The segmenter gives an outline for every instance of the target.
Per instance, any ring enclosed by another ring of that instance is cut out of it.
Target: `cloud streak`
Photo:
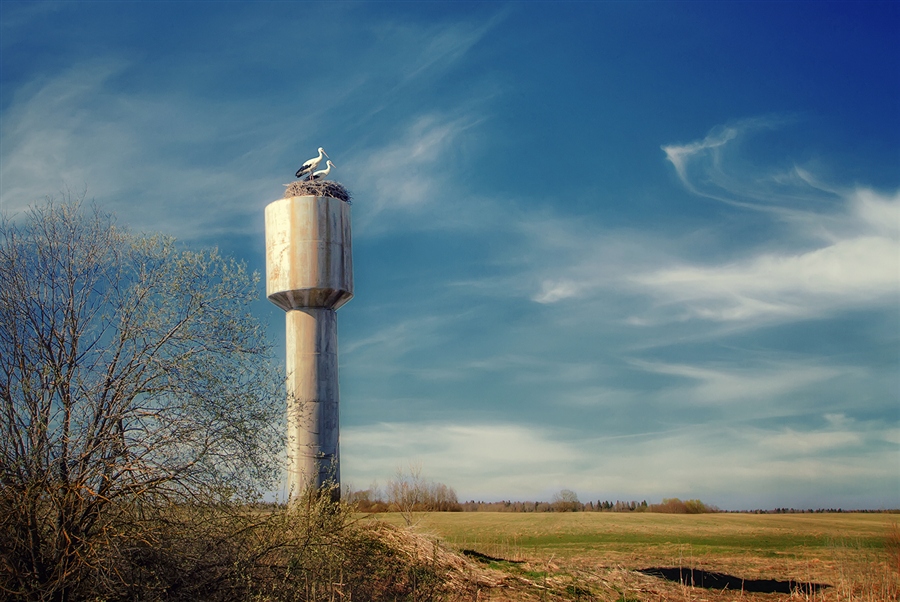
[[[683,264],[633,276],[630,281],[655,297],[659,306],[675,308],[671,315],[676,319],[696,318],[717,321],[792,320],[819,317],[845,309],[881,306],[894,301],[900,291],[900,238],[886,230],[900,219],[900,195],[881,197],[870,191],[858,191],[854,199],[866,198],[863,202],[849,203],[857,211],[849,216],[849,221],[867,222],[870,217],[859,213],[859,209],[879,214],[879,220],[864,233],[845,237],[836,234],[831,244],[796,253],[765,252],[723,265]]]
[[[528,239],[531,275],[521,280],[533,282],[530,298],[540,304],[584,303],[614,293],[636,300],[626,323],[645,326],[690,321],[730,324],[744,328],[832,316],[844,311],[891,307],[900,297],[900,192],[885,193],[861,187],[824,193],[803,182],[794,182],[769,197],[759,189],[737,203],[741,209],[774,208],[770,239],[730,250],[728,256],[701,261],[691,257],[696,242],[643,232],[609,231],[557,216],[524,217],[522,231]],[[664,148],[687,189],[698,194],[708,180],[690,175],[689,164],[702,173],[725,170],[725,151],[744,135],[740,127],[728,127],[694,143]],[[732,177],[731,191],[751,191],[753,178]],[[819,193],[822,201],[813,208],[792,202],[801,195],[809,202]],[[767,198],[765,206],[758,203],[756,197]]]
[[[342,448],[356,460],[346,468],[348,479],[357,482],[365,476],[373,475],[385,482],[396,468],[405,467],[410,460],[421,461],[428,477],[454,485],[462,495],[476,495],[479,490],[484,490],[483,483],[490,482],[495,495],[502,491],[521,491],[525,480],[530,481],[526,491],[534,488],[535,483],[558,481],[558,466],[575,462],[580,456],[579,451],[563,441],[556,440],[545,431],[516,424],[475,423],[381,423],[359,428],[342,429]]]
[[[380,147],[369,148],[354,159],[358,169],[358,181],[365,181],[370,195],[362,220],[358,220],[357,230],[365,235],[373,229],[390,228],[390,220],[401,218],[404,213],[418,213],[426,206],[434,207],[447,197],[441,189],[451,177],[453,170],[451,164],[453,150],[466,130],[476,125],[477,121],[466,115],[451,117],[432,114],[418,117],[409,124],[398,139]],[[428,223],[437,222],[434,215],[428,215]]]
[[[832,208],[832,199],[828,188],[818,184],[808,171],[798,166],[760,167],[741,160],[739,152],[745,140],[759,134],[778,131],[791,122],[785,118],[760,117],[746,119],[714,128],[704,139],[685,144],[662,145],[662,149],[685,188],[694,194],[740,208],[767,213],[783,219],[802,218],[808,210],[828,210]]]
[[[462,133],[477,123],[467,107],[481,98],[448,98],[443,108],[423,108],[411,101],[418,89],[464,63],[474,47],[505,17],[502,10],[473,27],[459,21],[421,28],[385,20],[376,26],[370,17],[353,30],[359,56],[372,57],[349,65],[338,58],[347,52],[324,52],[323,66],[264,95],[247,95],[242,88],[227,95],[209,97],[204,90],[233,84],[234,72],[295,64],[297,51],[271,39],[254,40],[248,51],[205,66],[201,77],[165,51],[150,67],[161,70],[150,88],[134,88],[130,82],[147,67],[134,53],[83,56],[76,53],[69,65],[55,72],[35,74],[19,86],[0,118],[4,134],[0,146],[0,207],[13,213],[60,190],[85,188],[105,206],[128,216],[132,227],[166,231],[182,239],[258,234],[262,223],[257,216],[262,207],[282,193],[272,182],[288,182],[294,169],[328,132],[327,148],[336,156],[338,180],[350,179],[351,190],[364,190],[368,206],[359,216],[357,227],[364,236],[367,221],[386,229],[397,215],[407,215],[434,201],[453,169],[451,164]],[[231,33],[237,42],[245,42],[259,24],[255,13],[244,28]],[[202,35],[215,39],[224,21],[216,21]],[[321,27],[340,29],[334,12]],[[30,11],[16,11],[21,24],[32,18]],[[386,109],[391,113],[373,121],[372,113]],[[425,46],[423,52],[407,52],[414,46]],[[276,26],[294,31],[288,22]],[[392,216],[386,220],[377,219],[382,212]]]
[[[207,151],[217,136],[243,136],[251,124],[238,117],[228,132],[217,124],[221,116],[193,101],[184,101],[166,93],[133,95],[116,90],[116,80],[132,70],[129,62],[101,60],[79,64],[52,78],[37,78],[17,96],[15,103],[1,115],[4,139],[0,156],[0,176],[3,182],[0,199],[3,209],[13,214],[57,191],[86,188],[89,196],[98,197],[106,208],[129,215],[132,227],[162,230],[181,238],[192,239],[199,231],[208,236],[230,232],[248,232],[257,229],[256,220],[247,219],[261,207],[246,202],[259,194],[260,178],[251,176],[243,164],[247,159]],[[218,110],[234,113],[236,107],[222,106]],[[179,203],[162,203],[160,199],[180,199]],[[206,159],[198,162],[197,154],[205,155]]]
[[[724,404],[745,401],[754,401],[761,405],[766,405],[786,394],[859,371],[843,367],[805,366],[797,362],[764,363],[742,368],[719,369],[697,365],[660,363],[634,360],[633,365],[648,372],[678,377],[695,383],[678,394],[673,393],[679,389],[666,388],[666,397],[679,398],[690,404],[712,404],[720,407]]]

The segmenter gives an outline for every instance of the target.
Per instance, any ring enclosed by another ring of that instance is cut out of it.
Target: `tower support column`
[[[339,395],[336,311],[324,308],[307,308],[286,311],[286,368],[288,397],[287,420],[288,485],[292,496],[311,486],[320,489],[327,483],[340,484],[339,445]]]

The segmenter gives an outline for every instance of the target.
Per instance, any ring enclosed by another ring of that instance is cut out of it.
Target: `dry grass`
[[[440,537],[460,553],[470,549],[469,557],[446,563],[464,567],[452,573],[454,579],[469,580],[468,586],[454,586],[455,600],[535,601],[590,600],[614,602],[656,601],[761,602],[799,601],[810,602],[896,602],[900,593],[900,532],[887,515],[789,515],[635,516],[574,514],[540,515],[484,513],[431,513],[420,516],[417,529],[428,542]],[[648,567],[675,567],[727,574],[742,579],[829,585],[820,589],[796,589],[791,593],[761,593],[735,589],[717,590],[685,585],[637,572]],[[490,574],[478,581],[471,567],[473,560]],[[378,515],[397,522],[400,518]],[[478,597],[465,597],[475,591]]]
[[[373,521],[365,526],[375,537],[389,548],[403,555],[411,564],[431,567],[436,574],[441,576],[442,582],[431,597],[423,595],[418,599],[464,600],[483,599],[484,592],[508,589],[515,579],[501,571],[483,565],[454,550],[434,536],[417,532],[378,521]]]
[[[343,185],[337,182],[326,180],[306,181],[308,180],[298,180],[286,185],[286,189],[283,198],[289,198],[297,196],[308,196],[329,197],[351,203],[351,195]]]
[[[898,579],[887,570],[882,558],[876,552],[848,546],[834,549],[832,557],[816,561],[788,563],[749,557],[733,558],[728,562],[706,557],[690,557],[687,549],[678,557],[670,559],[666,566],[722,572],[748,580],[758,579],[789,580],[802,584],[821,583],[830,586],[817,590],[798,587],[791,593],[765,593],[731,589],[715,590],[672,582],[638,572],[634,566],[645,564],[639,561],[627,563],[605,562],[589,558],[532,558],[515,564],[496,561],[489,564],[496,570],[503,568],[509,577],[501,582],[504,589],[494,588],[482,592],[481,600],[574,600],[614,602],[681,602],[694,601],[717,602],[773,602],[793,600],[808,602],[889,602],[898,600]]]

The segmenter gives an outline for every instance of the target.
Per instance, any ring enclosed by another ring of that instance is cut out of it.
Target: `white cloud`
[[[137,229],[158,229],[183,238],[214,234],[225,230],[247,232],[260,229],[262,220],[250,218],[270,199],[259,199],[260,178],[248,176],[244,163],[252,153],[241,157],[224,155],[216,146],[221,137],[250,135],[253,113],[225,104],[215,107],[168,92],[132,94],[120,90],[116,79],[128,73],[132,66],[123,60],[98,60],[79,64],[56,76],[39,78],[18,90],[13,102],[2,114],[3,141],[0,150],[0,206],[10,213],[20,212],[27,206],[66,189],[87,190],[88,198],[97,198],[104,207],[128,218],[128,225]],[[255,152],[265,154],[267,150],[257,147]]]
[[[665,256],[672,252],[672,242],[646,232],[626,229],[615,231],[605,230],[580,216],[552,214],[520,206],[506,211],[505,219],[494,222],[494,235],[500,237],[499,232],[507,233],[507,244],[500,248],[509,252],[506,257],[497,261],[504,264],[512,273],[507,279],[492,277],[491,282],[484,285],[503,295],[516,294],[544,305],[592,299],[600,295],[627,293],[628,278],[636,271],[646,270],[658,263],[660,256]]]
[[[84,106],[96,96],[108,80],[122,71],[125,66],[120,62],[95,62],[72,70],[63,76],[50,80],[38,80],[19,92],[14,98],[13,105],[2,114],[3,139],[0,154],[0,203],[5,211],[17,212],[48,194],[63,188],[66,181],[76,188],[83,186],[90,177],[87,165],[73,164],[71,159],[79,154],[91,156],[101,144],[117,149],[117,153],[127,153],[131,147],[112,131],[108,123],[94,121],[91,111]],[[112,134],[112,139],[104,139]]]
[[[795,167],[795,177],[783,178],[778,172],[744,173],[724,151],[738,142],[748,129],[773,126],[772,122],[761,121],[720,128],[699,142],[664,147],[669,158],[686,187],[697,194],[725,198],[744,209],[764,209],[773,218],[770,239],[741,245],[728,242],[729,231],[711,231],[678,239],[669,234],[646,231],[605,230],[580,218],[529,213],[519,215],[518,231],[525,239],[515,251],[525,257],[522,274],[502,283],[503,290],[517,290],[541,305],[577,301],[582,304],[616,295],[623,301],[628,315],[614,316],[624,323],[648,328],[664,324],[699,320],[742,328],[831,316],[850,310],[892,307],[900,297],[900,192],[886,193],[860,187],[843,190],[818,183],[809,172]],[[713,260],[697,260],[699,247],[714,248]],[[717,183],[713,192],[704,188],[712,181]]]
[[[895,428],[891,429],[885,429],[882,434],[882,437],[885,442],[893,443],[900,447],[900,428]],[[897,454],[900,456],[900,453]]]
[[[900,291],[900,238],[897,234],[897,225],[900,221],[900,194],[885,196],[869,190],[856,190],[847,201],[848,212],[840,219],[830,215],[829,244],[798,252],[762,251],[743,259],[720,265],[702,265],[687,263],[633,275],[631,281],[652,295],[662,307],[671,307],[680,318],[697,318],[718,321],[788,320],[818,317],[846,309],[878,306],[895,302]]]
[[[365,352],[375,348],[380,356],[405,353],[423,344],[423,340],[432,340],[435,333],[453,322],[455,316],[439,315],[427,315],[415,317],[402,317],[397,321],[382,327],[365,337],[350,341],[341,348],[342,355],[349,355]]]
[[[13,214],[57,191],[82,188],[137,229],[161,230],[184,239],[227,233],[259,233],[261,208],[283,192],[279,185],[292,179],[285,168],[282,176],[272,175],[286,163],[292,169],[310,153],[294,146],[327,130],[348,149],[363,139],[355,132],[351,143],[344,141],[348,118],[364,131],[378,130],[367,113],[416,95],[416,86],[457,67],[504,16],[503,10],[477,24],[451,23],[426,28],[381,22],[373,39],[366,37],[365,58],[347,68],[345,52],[332,67],[297,80],[297,90],[281,89],[255,99],[236,96],[215,98],[196,93],[196,84],[179,67],[149,88],[135,91],[125,84],[145,67],[110,55],[75,63],[62,72],[37,76],[19,87],[0,119],[3,135],[0,145],[0,206]],[[350,186],[366,195],[366,206],[358,212],[358,231],[382,211],[414,212],[424,204],[439,202],[462,131],[476,123],[464,109],[427,112],[384,116],[377,122],[394,128],[398,137],[379,147],[335,156],[338,180],[351,173],[360,186]],[[293,52],[268,42],[242,58],[251,66],[293,60]],[[204,78],[211,84],[232,77],[232,64],[213,62],[204,69]],[[373,24],[360,25],[365,33]]]
[[[632,360],[631,365],[652,373],[669,375],[684,378],[692,384],[668,386],[663,394],[667,399],[689,404],[717,404],[751,400],[757,403],[756,412],[787,394],[843,376],[858,373],[859,370],[846,367],[832,367],[785,361],[726,368]]]
[[[834,428],[842,428],[847,426],[853,422],[851,418],[850,420],[844,413],[826,413],[824,416],[825,420]]]
[[[709,153],[716,157],[720,149],[738,136],[739,132],[735,127],[724,127],[716,130],[701,141],[691,143],[684,145],[670,145],[662,147],[668,159],[673,165],[682,182],[690,189],[696,192],[688,175],[688,163],[700,155]],[[718,163],[718,159],[714,159],[713,163]]]
[[[476,124],[477,120],[466,114],[455,116],[430,114],[417,117],[407,125],[399,138],[383,146],[366,149],[350,159],[358,166],[356,179],[365,184],[369,196],[361,215],[356,220],[356,231],[364,234],[391,228],[391,220],[399,219],[405,214],[418,213],[427,205],[431,211],[426,221],[433,225],[447,225],[434,214],[435,206],[450,204],[445,186],[454,173],[454,151],[463,133]]]
[[[857,188],[850,197],[851,215],[857,216],[862,225],[871,229],[872,233],[881,236],[895,238],[900,237],[900,190],[892,196],[887,196],[866,188]]]
[[[564,430],[558,432],[515,424],[453,423],[384,423],[344,429],[342,433],[343,473],[346,481],[362,488],[375,479],[383,483],[411,461],[421,463],[424,476],[454,486],[461,498],[547,500],[563,487],[573,489],[583,500],[647,498],[651,502],[667,497],[697,498],[729,508],[747,508],[759,504],[818,507],[822,499],[849,507],[861,503],[888,504],[896,478],[893,467],[898,451],[866,447],[872,442],[887,437],[879,425],[836,431],[829,429],[819,431],[740,429],[715,424],[621,437],[585,438]],[[843,457],[815,457],[815,452],[855,448],[857,453]],[[883,483],[878,487],[866,486],[874,481]],[[857,491],[843,497],[839,491]]]
[[[415,31],[409,32],[410,36],[419,38],[416,42],[404,44],[404,48],[413,47],[419,49],[412,57],[413,63],[406,72],[405,79],[410,80],[417,78],[425,72],[432,71],[439,67],[445,69],[457,63],[504,18],[504,12],[498,13],[492,18],[476,23],[466,23],[442,27],[438,29],[431,29],[424,31],[417,27]]]
[[[580,293],[584,290],[584,286],[569,280],[554,281],[548,280],[541,283],[541,289],[539,293],[533,297],[533,300],[539,303],[546,304],[580,296]]]
[[[799,432],[793,429],[784,429],[782,432],[764,437],[760,440],[759,445],[764,448],[770,448],[776,452],[796,454],[809,454],[838,449],[850,446],[858,445],[863,442],[860,433],[844,431]]]
[[[342,470],[348,481],[365,485],[374,478],[383,482],[392,476],[398,467],[404,467],[411,461],[421,462],[425,476],[454,487],[462,495],[476,495],[488,488],[497,494],[504,492],[524,494],[560,478],[560,466],[573,465],[582,453],[564,441],[556,440],[546,431],[518,424],[436,423],[381,423],[342,429],[341,438],[342,453],[345,459]]]
[[[784,218],[792,218],[803,213],[797,203],[810,201],[821,206],[826,187],[813,185],[814,178],[803,169],[799,167],[759,169],[740,162],[736,157],[736,151],[743,138],[768,130],[777,129],[786,123],[785,119],[769,117],[744,119],[727,125],[716,127],[702,140],[686,144],[663,145],[662,149],[673,166],[683,185],[694,194],[719,201],[736,207],[769,213]],[[790,199],[793,204],[786,204],[779,201]]]

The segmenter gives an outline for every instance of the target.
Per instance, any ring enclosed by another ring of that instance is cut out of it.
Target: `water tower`
[[[350,201],[319,195],[288,196],[294,188],[293,184],[284,198],[270,203],[265,210],[266,254],[266,290],[268,299],[286,312],[287,424],[288,485],[290,498],[298,496],[308,487],[320,489],[328,483],[336,485],[333,495],[340,495],[338,350],[336,310],[353,297]]]

